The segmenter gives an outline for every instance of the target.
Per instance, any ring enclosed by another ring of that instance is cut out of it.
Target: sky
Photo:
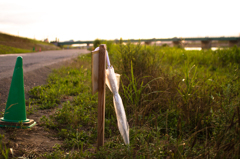
[[[143,0],[83,0],[63,0],[65,1],[47,0],[36,1],[30,0],[0,0],[0,32],[41,40],[48,38],[51,42],[58,37],[59,41],[78,40],[111,39],[141,39],[162,38],[185,37],[203,37],[240,36],[240,0]]]

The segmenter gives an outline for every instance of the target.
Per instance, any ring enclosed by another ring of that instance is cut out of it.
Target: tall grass
[[[153,127],[162,127],[162,132],[177,140],[186,141],[185,150],[189,149],[188,153],[183,153],[179,156],[189,156],[196,155],[217,157],[222,156],[229,157],[229,154],[234,154],[232,157],[239,154],[239,137],[238,132],[240,118],[239,109],[239,80],[238,76],[239,72],[238,68],[240,63],[239,58],[239,48],[236,47],[229,49],[213,51],[185,51],[184,49],[153,46],[145,46],[129,44],[116,46],[115,51],[117,55],[113,56],[113,62],[115,60],[119,66],[119,71],[129,77],[121,79],[124,84],[123,88],[130,88],[133,83],[127,79],[132,76],[130,70],[138,80],[146,76],[153,78],[144,78],[144,84],[157,77],[162,77],[157,81],[149,84],[149,87],[154,94],[153,96],[148,96],[148,104],[143,104],[144,100],[138,102],[137,109],[132,105],[125,106],[127,110],[134,110],[134,114],[139,116],[141,121],[139,126],[146,125]],[[128,103],[129,96],[134,97],[137,88],[133,87],[127,91],[133,93],[126,98],[126,90],[124,89],[122,91],[124,103]],[[143,81],[138,83],[138,90],[141,91],[141,96],[145,96],[149,94],[149,90],[142,90]],[[157,120],[159,115],[166,119],[165,124],[163,119]],[[138,122],[134,122],[130,127],[135,127]],[[129,68],[132,61],[133,71]],[[121,60],[117,60],[117,57],[122,57]],[[130,117],[132,112],[127,113]],[[178,147],[174,146],[176,152]],[[193,150],[198,148],[198,151]]]
[[[76,158],[163,158],[167,157],[176,158],[238,158],[240,150],[239,143],[240,120],[239,103],[239,54],[239,48],[235,47],[230,49],[211,51],[186,51],[180,48],[135,45],[130,43],[125,45],[121,43],[116,45],[111,42],[108,48],[112,64],[116,71],[122,74],[121,81],[120,94],[122,98],[130,127],[130,147],[123,146],[123,141],[118,130],[112,99],[112,94],[107,89],[106,96],[105,131],[105,146],[100,149],[100,151],[95,152],[97,113],[96,109],[97,103],[96,95],[92,96],[89,86],[90,74],[85,70],[90,62],[89,56],[83,56],[77,60],[86,62],[82,67],[64,68],[49,77],[49,84],[41,88],[37,87],[30,92],[42,109],[56,106],[61,102],[63,107],[59,109],[49,118],[43,116],[41,124],[47,127],[58,131],[58,136],[64,140],[64,144],[57,147],[54,152],[45,154],[44,157],[61,158],[67,157]],[[62,103],[61,100],[64,97],[74,96],[73,100]],[[51,101],[50,106],[43,101]],[[74,85],[74,81],[78,81],[77,85]],[[67,150],[68,156],[65,155]]]

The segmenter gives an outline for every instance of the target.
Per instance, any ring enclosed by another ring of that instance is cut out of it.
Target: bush
[[[94,47],[95,48],[96,48],[101,44],[101,40],[97,39],[95,39],[93,43]]]

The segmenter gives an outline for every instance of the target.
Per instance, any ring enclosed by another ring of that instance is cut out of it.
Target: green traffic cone
[[[23,62],[22,57],[17,57],[17,58],[11,84],[7,102],[5,111],[4,116],[0,121],[0,127],[15,127],[19,128],[23,126],[30,128],[36,124],[37,123],[33,121],[35,120],[27,119],[26,114],[25,96],[24,89],[23,69]]]

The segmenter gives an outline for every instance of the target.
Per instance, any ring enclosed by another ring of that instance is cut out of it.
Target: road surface
[[[23,58],[23,69],[24,73],[46,66],[51,65],[55,63],[58,63],[62,61],[68,60],[82,54],[90,53],[91,52],[85,49],[70,49],[68,50],[63,50],[45,51],[37,53],[16,54],[8,54],[0,55],[0,79],[11,77],[13,73],[16,61],[16,59],[18,56],[22,56]]]

